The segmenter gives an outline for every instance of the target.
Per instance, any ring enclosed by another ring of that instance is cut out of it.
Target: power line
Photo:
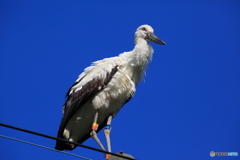
[[[29,142],[14,138],[2,135],[0,135],[0,137],[1,137],[17,141],[28,144],[39,147],[47,149],[58,152],[66,154],[80,158],[88,160],[93,160],[85,157],[84,157],[74,154],[62,151],[56,150],[51,148],[36,144]]]
[[[26,132],[32,134],[40,136],[51,139],[56,140],[62,141],[66,143],[74,144],[74,145],[78,146],[92,150],[108,154],[114,155],[114,156],[123,158],[131,160],[136,160],[136,159],[124,156],[114,153],[113,153],[106,151],[95,148],[88,146],[84,145],[74,142],[73,142],[63,139],[55,137],[40,133],[36,132],[21,128],[13,126],[6,124],[0,123],[0,126],[2,126],[16,130],[23,131],[21,132]],[[54,148],[53,150],[55,150]],[[57,149],[56,151],[58,151]]]

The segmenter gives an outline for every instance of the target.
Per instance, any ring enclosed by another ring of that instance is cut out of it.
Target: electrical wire
[[[74,154],[62,151],[56,150],[51,148],[36,144],[29,142],[14,138],[2,135],[0,135],[0,137],[1,137],[13,140],[24,143],[28,144],[42,148],[48,149],[54,151],[66,154],[80,158],[88,160],[93,160],[85,157],[84,157]]]
[[[64,141],[62,142],[73,144],[77,146],[78,146],[92,150],[104,153],[113,155],[117,157],[123,158],[131,160],[136,160],[136,159],[124,156],[119,154],[113,153],[106,151],[95,148],[88,146],[84,145],[74,142],[73,142],[63,139],[55,137],[40,133],[36,132],[21,128],[13,126],[6,124],[0,123],[0,126],[2,126],[16,130],[17,130],[28,133],[36,135],[47,138],[55,140]],[[53,150],[58,151],[58,150],[53,149]]]

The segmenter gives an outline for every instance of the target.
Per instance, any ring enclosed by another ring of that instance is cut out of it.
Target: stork
[[[91,137],[95,140],[102,150],[106,150],[97,136],[97,133],[105,126],[104,132],[106,138],[108,151],[111,152],[110,133],[110,127],[112,119],[120,110],[133,96],[136,90],[136,86],[141,80],[144,75],[146,68],[152,57],[153,50],[149,42],[149,40],[158,44],[165,45],[166,43],[161,40],[153,33],[154,31],[152,27],[148,25],[142,25],[135,31],[135,48],[131,51],[122,53],[115,57],[107,58],[94,62],[91,66],[86,68],[83,73],[80,74],[79,77],[69,89],[66,95],[66,101],[63,107],[63,117],[59,128],[57,137],[65,139],[73,142],[82,143],[86,140]],[[73,150],[77,146],[57,140],[56,143],[55,149],[60,150]]]

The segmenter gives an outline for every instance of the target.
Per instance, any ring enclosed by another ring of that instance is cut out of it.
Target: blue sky
[[[99,1],[95,2],[85,1],[37,1],[22,1],[0,0],[0,81],[1,111],[0,122],[39,132],[53,136],[56,136],[58,128],[62,115],[61,111],[65,98],[65,94],[77,77],[91,62],[108,57],[115,56],[122,52],[132,50],[134,46],[133,37],[136,28],[143,24],[150,24],[154,29],[156,35],[166,42],[166,46],[152,44],[155,51],[153,58],[143,82],[139,84],[136,95],[119,113],[112,122],[112,132],[111,136],[113,152],[124,151],[132,155],[139,160],[180,159],[210,159],[209,151],[222,152],[240,152],[240,132],[239,128],[240,120],[240,19],[240,1],[234,0],[188,0],[180,1],[176,0],[160,1]],[[0,137],[1,147],[0,145],[1,158],[11,160],[20,159],[29,160],[56,159],[60,160],[77,158],[25,144],[6,139]],[[0,127],[0,134],[54,148],[55,141],[6,128]],[[87,157],[95,160],[103,159],[103,154],[78,147],[72,153]],[[97,144],[90,138],[83,144],[98,148]],[[104,132],[99,132],[99,137],[105,145]],[[221,159],[229,159],[233,160],[240,157],[221,157]]]

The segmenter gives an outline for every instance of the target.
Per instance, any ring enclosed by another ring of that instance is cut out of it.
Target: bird
[[[73,85],[71,86],[66,94],[66,100],[62,108],[63,116],[58,130],[57,137],[63,139],[81,144],[89,138],[91,137],[95,140],[102,150],[106,151],[106,150],[97,136],[98,132],[105,127],[104,132],[106,138],[108,151],[111,152],[111,145],[110,138],[111,124],[112,120],[121,109],[134,95],[136,91],[136,87],[145,74],[145,70],[152,58],[153,53],[153,49],[149,42],[151,41],[157,44],[166,45],[166,43],[156,36],[153,29],[150,25],[145,24],[140,26],[136,29],[134,41],[135,45],[132,51],[122,53],[117,56],[100,60],[93,62],[91,66],[85,68]],[[57,139],[55,149],[60,150],[72,150],[76,148],[76,145],[58,140]]]

